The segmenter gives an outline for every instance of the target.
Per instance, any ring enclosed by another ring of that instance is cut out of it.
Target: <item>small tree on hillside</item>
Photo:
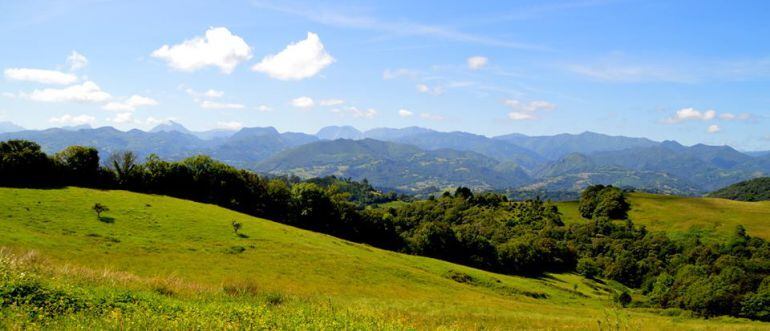
[[[101,213],[108,211],[109,211],[109,208],[103,204],[96,202],[92,208],[96,213],[98,219],[101,219]]]
[[[242,227],[242,224],[236,221],[232,221],[232,225],[234,233],[237,235],[239,231]]]

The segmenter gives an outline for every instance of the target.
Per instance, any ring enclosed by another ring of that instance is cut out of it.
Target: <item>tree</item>
[[[232,227],[235,234],[237,235],[239,231],[242,227],[242,224],[236,221],[232,221]]]
[[[129,183],[136,165],[137,158],[136,154],[130,151],[124,151],[111,154],[108,159],[108,167],[116,174],[118,182],[122,184],[126,184]]]
[[[622,307],[626,307],[627,305],[631,303],[632,299],[631,295],[626,291],[624,290],[615,297],[615,301],[621,305]]]
[[[92,208],[96,213],[97,215],[97,219],[101,219],[101,214],[104,212],[109,211],[109,208],[103,204],[96,202]]]
[[[589,258],[580,258],[578,262],[576,269],[577,272],[587,278],[593,279],[600,275],[602,272],[601,268],[599,267],[593,259]]]
[[[0,185],[9,186],[50,186],[52,183],[53,173],[50,160],[38,144],[30,141],[22,140],[10,140],[6,142],[0,142]]]
[[[81,185],[88,185],[93,183],[97,176],[99,169],[99,157],[98,152],[94,147],[74,146],[70,146],[54,155],[54,159],[57,164],[69,178],[70,184]]]
[[[603,185],[592,185],[583,190],[580,195],[579,204],[579,212],[583,218],[592,219],[594,211],[598,202],[597,200],[597,196],[601,190],[602,190],[606,187]]]
[[[581,194],[579,205],[579,211],[582,217],[589,219],[599,217],[607,217],[611,219],[626,219],[628,210],[630,210],[630,206],[626,199],[625,194],[621,189],[611,186],[595,185],[587,187]]]

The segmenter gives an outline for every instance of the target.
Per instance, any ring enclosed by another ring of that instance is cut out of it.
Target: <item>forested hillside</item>
[[[763,177],[737,183],[720,189],[709,194],[709,196],[713,197],[744,201],[755,201],[770,200],[770,177]]]

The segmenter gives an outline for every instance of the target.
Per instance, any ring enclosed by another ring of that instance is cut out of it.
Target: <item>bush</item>
[[[589,258],[583,258],[579,259],[576,267],[576,271],[580,274],[587,278],[591,279],[595,279],[597,276],[601,275],[602,271],[600,267],[596,263],[593,259]]]

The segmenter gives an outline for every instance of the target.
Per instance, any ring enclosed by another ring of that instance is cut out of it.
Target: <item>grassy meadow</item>
[[[617,307],[610,298],[622,285],[591,281],[574,274],[550,274],[537,278],[500,275],[433,259],[386,251],[230,211],[216,206],[154,195],[75,188],[45,190],[0,188],[0,329],[380,329],[626,329],[653,330],[666,329],[757,330],[770,328],[768,324],[733,318],[697,319],[682,311],[661,311]],[[770,215],[770,204],[758,204],[756,209],[735,206],[736,213],[714,225],[706,212],[679,210],[683,208],[697,209],[697,200],[633,194],[631,218],[652,228],[686,231],[698,223],[706,230],[720,231],[733,228],[728,222],[743,223],[754,236],[770,229],[761,227],[762,216]],[[110,208],[99,220],[90,208],[98,202]],[[574,221],[575,205],[562,203],[566,220]],[[716,199],[701,199],[705,205],[734,203]],[[244,225],[237,235],[231,225],[234,220]],[[673,207],[657,208],[659,202]],[[700,220],[686,217],[699,214]],[[645,300],[635,293],[635,300]]]
[[[724,239],[734,232],[737,225],[742,225],[746,228],[749,235],[770,239],[770,201],[750,202],[737,201],[717,198],[685,197],[644,193],[629,193],[628,200],[631,205],[629,217],[636,225],[644,225],[651,231],[664,231],[674,236],[683,236],[695,233],[701,234],[705,239]],[[579,216],[577,201],[556,202],[566,224],[586,221]]]

